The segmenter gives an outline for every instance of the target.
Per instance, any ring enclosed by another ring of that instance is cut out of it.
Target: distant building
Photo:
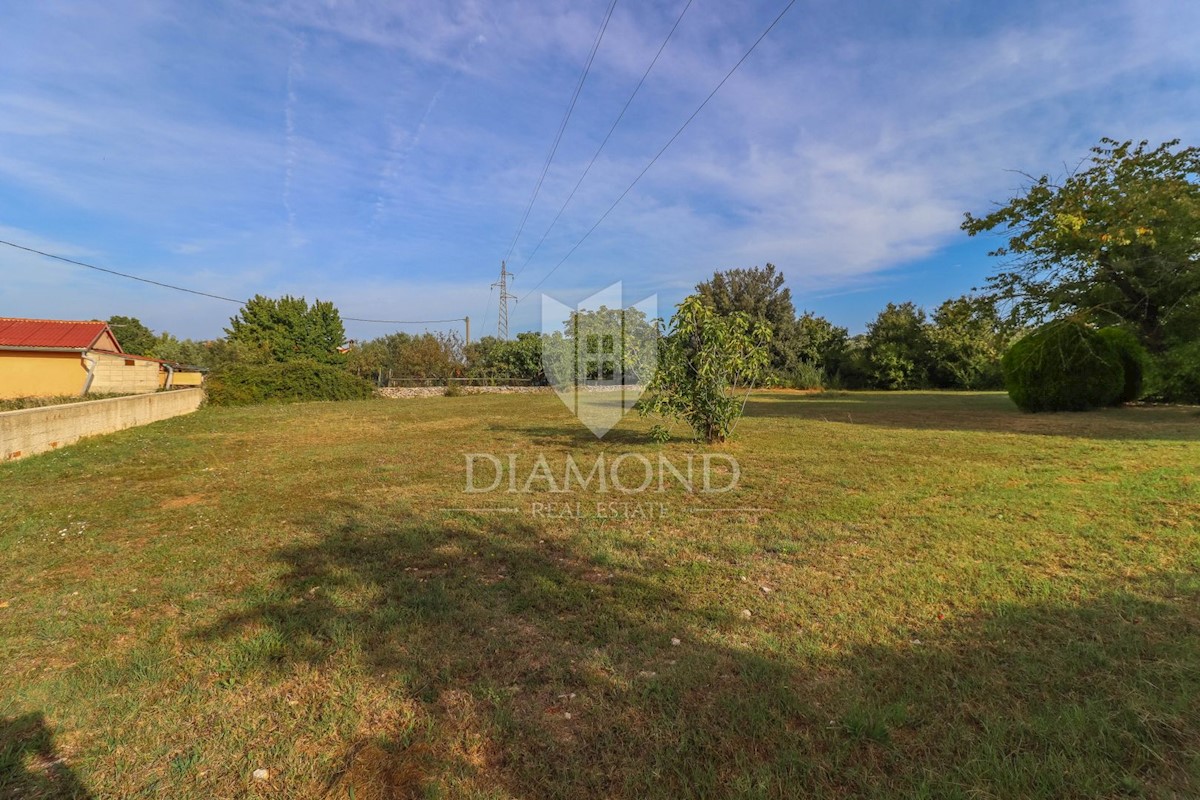
[[[178,372],[173,365],[149,357],[123,352],[114,333],[106,323],[97,321],[73,321],[0,318],[0,399],[76,395],[92,393],[134,394],[154,392],[163,386],[199,385],[199,373]]]

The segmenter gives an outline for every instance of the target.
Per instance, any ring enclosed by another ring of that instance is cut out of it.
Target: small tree
[[[189,366],[204,367],[211,367],[212,363],[209,352],[210,343],[199,342],[189,339],[181,340],[167,332],[163,332],[155,340],[151,349],[143,354],[164,360]]]
[[[291,361],[308,360],[323,364],[340,365],[346,360],[338,350],[345,341],[345,331],[339,313],[332,303],[318,300],[310,307],[304,298],[287,296],[277,299],[257,295],[244,305],[238,315],[232,318],[226,332],[231,343],[265,355],[267,360],[284,363]]]
[[[150,355],[156,340],[154,333],[137,318],[119,315],[114,315],[107,320],[107,324],[111,327],[123,351],[130,354],[139,355]]]
[[[385,343],[381,338],[364,342],[351,342],[346,357],[346,366],[354,375],[374,380],[378,380],[382,371],[388,367],[388,350]]]
[[[891,302],[868,327],[865,339],[864,355],[867,371],[874,385],[883,389],[916,389],[928,386],[931,361],[931,350],[925,312],[910,302],[897,305]]]
[[[387,368],[393,371],[395,377],[442,382],[447,382],[450,378],[461,377],[465,370],[462,339],[456,334],[447,332],[426,332],[419,335],[400,333],[392,334],[383,339],[388,351]]]
[[[845,353],[848,337],[848,329],[836,326],[824,317],[806,311],[796,321],[797,334],[796,341],[796,354],[800,361],[831,373],[835,371]]]
[[[648,319],[644,311],[636,308],[610,308],[602,306],[598,309],[573,310],[563,322],[563,330],[542,335],[541,357],[547,377],[554,386],[561,386],[583,382],[644,384],[653,373],[658,355],[658,336],[657,321]]]
[[[715,272],[712,278],[696,286],[696,293],[720,315],[729,315],[740,312],[769,325],[771,330],[770,366],[777,374],[785,375],[798,364],[797,322],[795,308],[783,274],[774,264],[767,263],[765,267],[737,268]]]
[[[648,396],[640,407],[643,414],[653,414],[684,421],[709,444],[725,441],[742,413],[744,401],[738,394],[762,378],[770,364],[771,329],[767,324],[739,312],[723,317],[696,295],[683,300],[672,320],[670,333],[662,339],[657,370],[648,389]]]
[[[1001,317],[991,296],[965,296],[955,299],[947,300],[934,311],[928,333],[932,354],[931,377],[933,384],[940,388],[975,390],[1000,388],[1004,385],[1000,361],[1015,333],[1014,327]]]
[[[535,332],[520,332],[515,339],[503,340],[493,336],[487,336],[463,348],[470,376],[491,381],[516,378],[538,384],[546,382],[542,369],[542,336]]]

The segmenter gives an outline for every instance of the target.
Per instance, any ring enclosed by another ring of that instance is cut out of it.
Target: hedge
[[[261,364],[237,364],[214,373],[205,381],[208,402],[218,405],[242,405],[269,402],[330,401],[371,398],[375,388],[368,382],[339,367],[319,364],[310,360],[293,362]]]

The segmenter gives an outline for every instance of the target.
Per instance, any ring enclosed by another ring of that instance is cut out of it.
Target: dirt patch
[[[161,503],[159,507],[163,509],[176,509],[189,506],[203,502],[206,498],[204,495],[196,494],[169,498]]]
[[[429,758],[424,748],[418,745],[397,754],[391,754],[375,743],[365,743],[351,749],[347,769],[335,785],[351,796],[365,800],[404,800],[423,797],[429,769]]]

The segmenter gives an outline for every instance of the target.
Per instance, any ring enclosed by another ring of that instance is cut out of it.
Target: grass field
[[[530,493],[463,494],[465,453],[517,454],[524,475],[540,452],[552,465],[632,452],[658,457],[645,420],[632,417],[599,442],[551,396],[495,396],[211,409],[0,467],[0,797],[569,797],[1192,797],[1200,795],[1200,421],[1196,408],[1136,408],[1075,415],[1021,415],[999,394],[757,394],[725,452],[741,465],[736,491],[688,496],[680,486],[629,497],[576,492],[580,516],[534,517],[533,503],[565,502],[536,483]],[[661,449],[677,463],[702,447],[678,440]],[[515,513],[450,509],[515,507]]]

